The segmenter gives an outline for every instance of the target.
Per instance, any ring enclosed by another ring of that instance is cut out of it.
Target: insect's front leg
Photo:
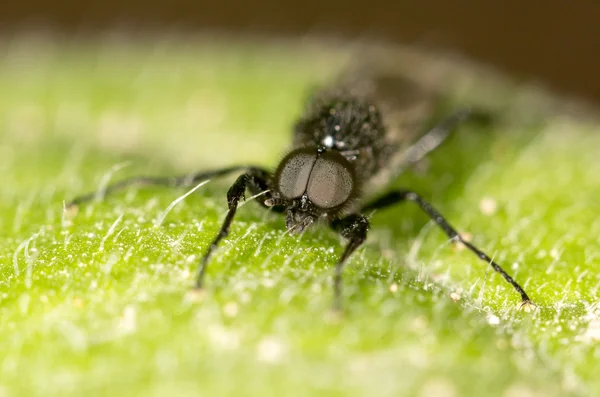
[[[209,259],[212,254],[217,248],[219,243],[228,233],[238,207],[238,204],[241,199],[245,200],[245,192],[247,188],[254,192],[261,192],[270,189],[270,176],[269,172],[261,168],[253,167],[246,173],[238,177],[227,193],[227,199],[229,210],[221,227],[218,233],[209,246],[200,263],[196,283],[196,288],[201,289],[203,285],[203,280]]]
[[[342,280],[342,274],[343,268],[348,259],[351,255],[366,239],[369,226],[369,221],[364,215],[358,214],[351,214],[341,219],[333,220],[329,225],[344,237],[349,240],[344,250],[335,267],[334,282],[334,302],[333,306],[336,311],[341,310]]]

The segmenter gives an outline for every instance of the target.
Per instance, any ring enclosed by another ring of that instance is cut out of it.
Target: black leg
[[[267,171],[253,167],[249,172],[238,177],[227,193],[227,198],[229,210],[223,223],[218,233],[211,243],[201,261],[196,282],[196,288],[201,289],[208,262],[211,255],[217,248],[219,243],[228,233],[236,212],[240,199],[245,199],[246,187],[253,191],[258,189],[267,190],[270,185],[270,177]]]
[[[466,120],[471,116],[472,112],[470,108],[465,108],[455,112],[442,120],[432,128],[416,142],[408,148],[402,158],[404,164],[413,164],[419,161],[442,144],[448,137],[458,124]]]
[[[334,281],[334,309],[337,311],[341,310],[342,280],[341,280],[343,268],[347,260],[354,251],[365,241],[369,227],[369,221],[365,216],[358,214],[351,214],[341,219],[335,220],[331,222],[331,227],[339,233],[349,241],[337,263],[335,268]]]
[[[261,170],[257,167],[245,166],[234,166],[226,168],[197,172],[197,173],[171,177],[156,177],[138,176],[130,178],[114,183],[99,191],[86,194],[76,197],[66,205],[67,209],[95,199],[101,199],[108,195],[131,186],[150,186],[181,187],[190,186],[207,179],[224,176],[237,171],[244,171],[252,169]]]
[[[522,301],[520,307],[528,306],[531,302],[527,294],[521,286],[499,265],[486,254],[478,248],[462,238],[458,232],[452,227],[442,215],[427,202],[420,197],[417,193],[406,190],[392,191],[368,204],[363,207],[361,211],[366,212],[387,207],[406,200],[416,202],[425,213],[454,241],[459,241],[482,260],[490,264],[495,271],[501,274],[504,278],[521,296]]]

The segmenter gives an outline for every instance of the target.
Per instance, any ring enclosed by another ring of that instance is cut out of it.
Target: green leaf
[[[507,116],[492,125],[466,125],[428,159],[426,172],[410,171],[396,183],[419,191],[457,227],[499,262],[525,287],[539,308],[531,314],[517,311],[518,295],[492,269],[469,252],[454,246],[410,203],[374,215],[368,243],[352,258],[344,274],[344,315],[340,318],[330,316],[332,268],[342,249],[340,238],[323,226],[299,237],[286,235],[283,220],[250,201],[240,209],[230,234],[210,263],[206,281],[208,289],[201,301],[190,295],[198,260],[214,236],[226,212],[225,194],[232,179],[210,181],[165,213],[170,204],[186,193],[186,189],[135,188],[80,207],[76,214],[63,209],[64,202],[81,193],[98,190],[108,182],[134,175],[170,175],[225,165],[251,163],[274,167],[288,146],[293,120],[299,115],[308,90],[331,77],[348,54],[345,48],[293,44],[261,44],[197,41],[128,42],[120,40],[62,42],[18,38],[4,43],[5,57],[0,66],[0,169],[2,177],[0,220],[0,395],[215,395],[538,396],[600,393],[598,356],[600,352],[599,261],[600,136],[597,125],[588,118],[567,117],[562,110],[544,111],[545,99],[530,88],[501,83],[502,90],[477,95],[485,80],[453,95],[449,107],[463,102],[470,95],[494,102]]]

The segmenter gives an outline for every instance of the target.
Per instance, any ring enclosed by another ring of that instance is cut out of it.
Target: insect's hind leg
[[[422,137],[406,149],[402,158],[402,164],[398,167],[402,169],[409,165],[414,165],[420,161],[443,144],[458,126],[465,122],[473,122],[486,125],[494,121],[491,114],[481,109],[468,107],[464,107],[455,111],[440,121],[426,132]]]
[[[408,190],[396,190],[388,193],[364,206],[360,211],[367,212],[378,209],[382,209],[404,201],[411,201],[417,203],[422,210],[454,241],[459,241],[482,260],[489,264],[496,272],[500,273],[503,277],[521,296],[521,303],[519,307],[526,309],[532,304],[530,298],[522,287],[498,264],[484,252],[469,242],[463,239],[461,235],[456,231],[440,213],[416,193]]]
[[[98,199],[102,199],[108,195],[132,186],[153,186],[176,187],[184,187],[193,185],[203,180],[212,178],[225,176],[236,171],[243,171],[251,169],[259,169],[258,167],[248,166],[233,166],[231,167],[223,168],[198,172],[181,176],[165,177],[136,176],[111,184],[100,190],[82,195],[76,197],[66,204],[66,208],[71,208],[90,201]]]
[[[417,141],[407,149],[403,157],[405,164],[411,165],[416,163],[423,159],[428,154],[440,146],[450,135],[453,130],[461,123],[471,117],[473,113],[470,108],[463,108],[456,111],[439,122],[434,126]]]

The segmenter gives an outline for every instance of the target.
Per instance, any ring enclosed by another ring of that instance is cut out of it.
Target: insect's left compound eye
[[[354,180],[350,164],[340,155],[325,154],[325,156],[318,158],[314,165],[308,182],[307,193],[310,200],[317,206],[323,208],[333,208],[344,204],[350,197],[354,189]]]
[[[291,199],[299,197],[306,191],[313,166],[317,158],[316,153],[307,153],[300,150],[292,153],[282,161],[282,165],[278,172],[278,187],[280,191],[285,198]]]

